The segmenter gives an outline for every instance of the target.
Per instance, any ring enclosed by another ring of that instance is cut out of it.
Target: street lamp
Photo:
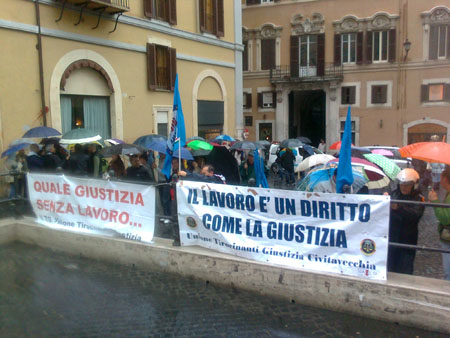
[[[408,39],[407,37],[406,40],[403,44],[403,45],[405,52],[404,61],[406,60],[408,53],[411,47],[411,43]]]

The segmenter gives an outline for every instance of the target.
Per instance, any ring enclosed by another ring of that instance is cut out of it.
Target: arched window
[[[62,131],[64,133],[76,128],[87,128],[95,131],[105,139],[111,137],[110,96],[113,91],[111,81],[106,73],[99,65],[92,61],[81,60],[73,63],[67,68],[62,77],[60,86],[61,90],[60,95]]]

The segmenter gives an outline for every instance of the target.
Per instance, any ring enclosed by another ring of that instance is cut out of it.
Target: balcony
[[[78,7],[82,7],[94,11],[100,11],[104,12],[108,14],[114,14],[126,12],[130,11],[130,0],[60,0],[61,4],[62,2],[64,7],[67,2]]]
[[[270,70],[270,81],[273,83],[284,83],[307,82],[316,82],[339,81],[343,81],[343,66],[332,63],[325,63],[322,67],[318,66],[307,66],[307,67],[297,64],[286,66],[281,66]]]

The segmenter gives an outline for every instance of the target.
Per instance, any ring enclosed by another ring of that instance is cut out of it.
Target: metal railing
[[[306,67],[299,64],[295,64],[280,66],[270,70],[270,80],[273,82],[290,82],[313,81],[334,80],[332,79],[343,80],[343,68],[342,64],[329,63],[325,63],[323,67],[319,66],[312,66]]]
[[[129,2],[129,0],[93,0],[93,2],[99,3],[103,3],[108,4],[119,7],[130,9]]]

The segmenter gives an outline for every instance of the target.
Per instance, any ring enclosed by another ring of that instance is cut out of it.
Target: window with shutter
[[[445,84],[429,84],[428,87],[428,101],[443,101],[444,99],[444,90]]]
[[[261,69],[263,70],[267,70],[274,69],[275,67],[275,39],[263,39],[265,40],[261,40]]]
[[[149,18],[153,18],[164,21],[168,22],[173,25],[177,24],[176,11],[176,0],[144,0],[144,15]]]
[[[349,33],[345,34],[342,34],[342,63],[355,63],[356,61],[356,33]]]
[[[374,31],[376,32],[372,32],[373,37],[371,38],[373,39],[372,44],[372,58],[371,58],[373,62],[384,62],[388,60],[388,31]]]
[[[161,89],[164,90],[174,90],[176,74],[176,49],[154,44],[147,44],[147,61],[148,83],[148,89],[153,90]]]
[[[341,104],[347,104],[352,105],[350,104],[355,104],[355,100],[356,96],[355,95],[356,91],[356,87],[354,86],[343,86],[341,90]]]
[[[387,85],[375,85],[370,89],[372,90],[371,101],[372,104],[383,104],[387,103]]]
[[[445,101],[450,102],[450,85],[448,82],[446,85],[445,83],[444,92],[444,99]]]
[[[258,93],[257,97],[258,107],[261,108],[263,107],[263,93]]]
[[[434,25],[430,27],[429,52],[429,60],[437,59],[441,59],[450,58],[449,51],[450,50],[449,43],[450,45],[449,38],[450,38],[449,33],[449,25]]]
[[[263,93],[262,94],[262,108],[270,108],[274,107],[274,96],[273,92],[265,92]]]
[[[199,0],[199,21],[200,31],[210,33],[215,35],[218,37],[224,37],[224,0]]]

